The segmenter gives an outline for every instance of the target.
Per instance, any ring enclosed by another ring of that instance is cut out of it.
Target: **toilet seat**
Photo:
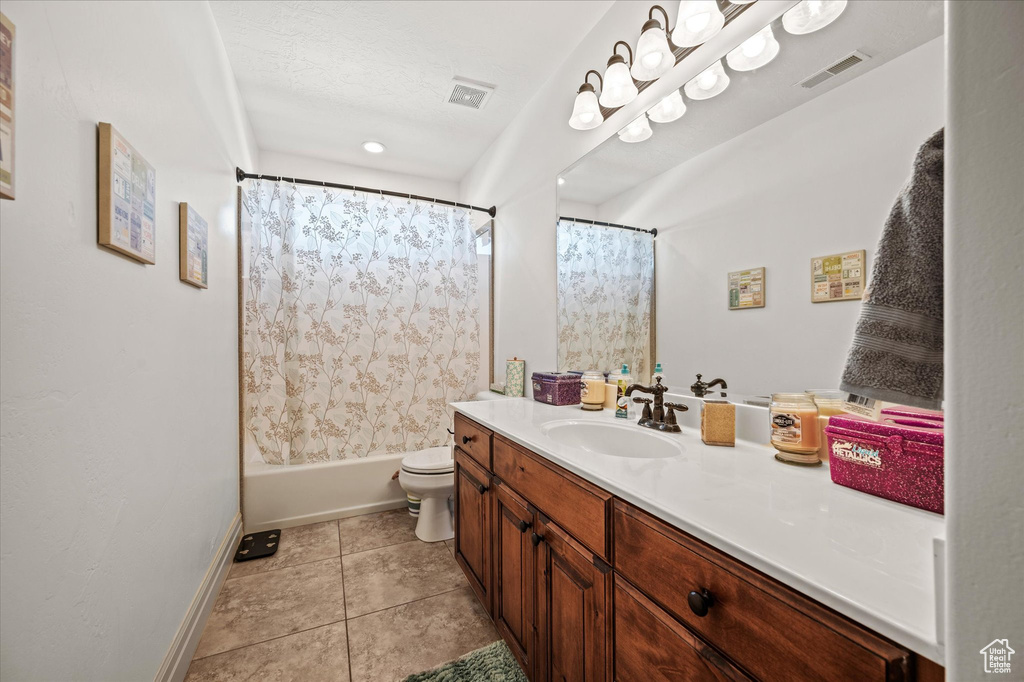
[[[435,475],[450,474],[455,470],[451,450],[444,448],[432,448],[430,449],[411,453],[402,460],[401,467],[405,472],[422,475]]]

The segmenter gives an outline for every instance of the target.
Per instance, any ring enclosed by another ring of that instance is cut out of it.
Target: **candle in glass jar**
[[[778,450],[785,453],[793,453],[799,455],[813,455],[816,462],[819,447],[820,435],[818,420],[818,410],[811,395],[800,393],[782,394],[773,394],[770,410],[771,428],[771,444]]]
[[[587,410],[602,410],[605,398],[605,387],[606,381],[603,373],[596,371],[588,371],[583,374],[581,385],[581,391],[582,409]]]
[[[819,389],[806,391],[813,399],[818,409],[819,441],[819,459],[823,462],[829,461],[829,449],[827,435],[825,431],[831,416],[845,413],[844,406],[847,393],[831,389],[825,390]]]

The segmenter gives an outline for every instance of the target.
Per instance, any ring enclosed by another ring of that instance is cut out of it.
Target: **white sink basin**
[[[561,420],[545,423],[540,430],[558,443],[603,455],[628,458],[647,459],[655,459],[675,457],[684,453],[684,447],[678,440],[678,434],[668,435],[639,427],[635,423],[621,424],[581,420]]]

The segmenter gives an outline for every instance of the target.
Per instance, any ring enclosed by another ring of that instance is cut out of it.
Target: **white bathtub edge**
[[[245,531],[248,533],[259,532],[272,529],[282,529],[333,520],[397,509],[407,507],[407,499],[403,496],[402,498],[357,506],[341,508],[323,512],[267,521],[256,522],[250,525],[247,521]]]

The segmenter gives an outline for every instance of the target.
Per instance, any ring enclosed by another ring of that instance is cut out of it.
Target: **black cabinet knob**
[[[706,589],[702,588],[700,592],[695,591],[691,591],[687,598],[688,605],[693,613],[699,617],[703,617],[707,615],[711,606],[713,605],[714,599],[710,592]]]
[[[469,443],[469,442],[473,440],[473,438],[468,436],[463,436],[462,438],[462,442],[464,445]]]
[[[475,486],[480,494],[486,493],[487,487],[482,484],[476,482]]]
[[[543,537],[539,535],[534,531],[531,536],[531,542],[535,547],[539,545],[542,540],[543,542]]]
[[[524,533],[532,524],[529,522],[524,520],[520,520],[518,526],[519,532]]]

